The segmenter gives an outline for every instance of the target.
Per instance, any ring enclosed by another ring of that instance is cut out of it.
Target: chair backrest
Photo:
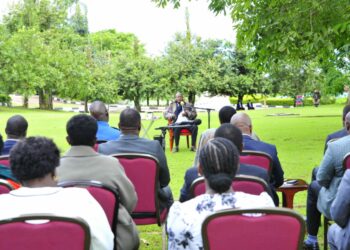
[[[91,237],[88,224],[82,218],[71,218],[46,214],[37,214],[33,215],[25,215],[0,221],[0,249],[23,250],[33,249],[40,250],[60,250],[64,249],[75,250],[89,250]]]
[[[10,155],[3,155],[1,156],[0,157],[0,164],[5,166],[10,167],[9,156]]]
[[[3,179],[0,179],[0,194],[4,194],[9,193],[12,189],[13,191],[13,188],[11,184],[7,181]]]
[[[232,186],[233,190],[248,193],[248,194],[259,195],[263,192],[267,192],[268,188],[266,182],[262,179],[254,176],[242,175],[238,175],[233,179]],[[190,189],[191,197],[195,197],[197,196],[205,193],[205,184],[204,179],[205,178],[201,177],[195,180],[191,185]]]
[[[159,164],[158,159],[151,155],[145,154],[127,153],[125,154],[117,154],[111,155],[118,159],[124,168],[126,174],[134,186],[138,197],[138,201],[136,207],[132,213],[132,217],[133,217],[136,223],[136,218],[147,218],[152,217],[157,218],[158,225],[160,225],[160,213],[158,197],[159,175]]]
[[[258,151],[243,150],[240,156],[240,163],[248,164],[253,165],[264,168],[267,172],[268,170],[268,174],[271,175],[273,161],[270,155],[266,153]]]
[[[349,153],[347,154],[346,154],[343,160],[343,166],[344,170],[350,169],[350,153]]]
[[[63,181],[58,183],[59,186],[64,187],[81,187],[86,188],[89,192],[96,200],[100,204],[103,209],[105,213],[109,223],[113,231],[114,231],[117,225],[117,221],[119,206],[119,196],[118,191],[113,188],[103,184],[101,182],[92,180],[71,180],[67,181]]]
[[[279,208],[267,208],[265,209],[232,209],[219,211],[207,217],[204,221],[202,227],[202,234],[204,249],[221,250],[226,250],[236,249],[253,250],[258,249],[281,250],[279,249],[290,250],[302,249],[303,238],[305,231],[305,223],[302,217],[291,209]]]

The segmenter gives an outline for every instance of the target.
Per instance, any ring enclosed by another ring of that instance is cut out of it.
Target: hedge
[[[3,94],[0,93],[0,103],[2,103],[4,105],[10,106],[11,104],[11,97],[9,95]]]
[[[266,98],[266,104],[270,106],[293,106],[294,104],[294,99],[292,98],[281,98],[273,97],[270,97]],[[336,100],[336,98],[334,97],[330,97],[326,96],[321,98],[321,104],[335,104]],[[243,104],[245,104],[250,100],[254,103],[258,102],[263,104],[264,103],[264,99],[263,98],[259,99],[257,97],[257,100],[243,98]],[[313,99],[310,97],[306,98],[304,98],[304,106],[312,106],[313,104]],[[230,97],[230,103],[236,106],[238,98],[236,97]]]

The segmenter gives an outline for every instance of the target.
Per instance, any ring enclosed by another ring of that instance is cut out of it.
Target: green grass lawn
[[[341,114],[343,105],[336,105],[320,106],[319,108],[309,107],[303,107],[291,109],[278,109],[256,110],[247,112],[251,116],[253,123],[253,129],[259,136],[262,140],[276,145],[280,161],[284,170],[286,178],[301,178],[309,182],[311,177],[311,170],[321,162],[322,158],[325,138],[330,133],[341,128],[342,124],[341,119]],[[29,128],[28,135],[35,136],[40,135],[52,138],[57,144],[63,153],[69,147],[65,139],[66,135],[65,129],[65,125],[68,119],[76,113],[20,109],[0,107],[0,132],[4,137],[4,128],[9,117],[15,114],[21,114],[29,121]],[[178,199],[184,176],[186,169],[192,166],[194,155],[186,146],[186,141],[184,137],[181,138],[180,147],[180,152],[174,154],[169,151],[168,136],[166,154],[171,175],[171,181],[170,185],[173,191],[174,198]],[[159,227],[155,226],[140,226],[141,238],[147,240],[149,245],[142,244],[141,249],[161,249],[161,231]],[[294,202],[297,211],[305,216],[306,192],[301,192],[296,195]],[[161,134],[159,130],[154,130],[155,127],[166,125],[166,121],[162,118],[155,121],[148,135],[152,136]],[[199,128],[199,134],[207,128],[207,113],[202,112],[198,115],[203,121]],[[219,127],[218,115],[217,112],[211,112],[211,127]],[[112,113],[110,120],[111,126],[117,126],[119,117],[117,113]],[[296,114],[289,116],[268,116],[276,113],[291,113]],[[150,121],[143,121],[146,128]],[[321,240],[322,228],[319,234]],[[161,117],[160,113],[156,115]]]

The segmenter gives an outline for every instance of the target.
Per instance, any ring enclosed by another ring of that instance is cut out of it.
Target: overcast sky
[[[186,30],[185,19],[185,7],[189,7],[190,17],[190,26],[193,33],[204,38],[225,39],[235,42],[235,34],[232,27],[231,17],[222,15],[216,16],[208,10],[207,1],[193,1],[189,3],[185,0],[183,0],[183,6],[176,10],[169,6],[165,8],[157,8],[151,0],[80,0],[87,5],[88,12],[89,30],[92,32],[100,30],[113,28],[121,32],[130,32],[136,34],[143,44],[145,44],[147,52],[152,55],[157,55],[161,53],[167,44],[174,36],[175,32],[183,32]],[[6,5],[16,0],[0,0],[0,8],[1,14],[6,13]]]

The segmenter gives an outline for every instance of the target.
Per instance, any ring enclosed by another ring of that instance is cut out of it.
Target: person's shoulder
[[[265,206],[275,206],[272,204],[274,204],[270,196],[265,192],[263,192],[259,195],[255,195],[242,192],[235,192],[235,196],[237,203],[237,207],[240,208],[249,207],[253,208],[255,207],[257,208]]]
[[[328,144],[328,148],[338,148],[343,146],[344,145],[348,145],[350,141],[350,135],[349,135],[342,137]]]

